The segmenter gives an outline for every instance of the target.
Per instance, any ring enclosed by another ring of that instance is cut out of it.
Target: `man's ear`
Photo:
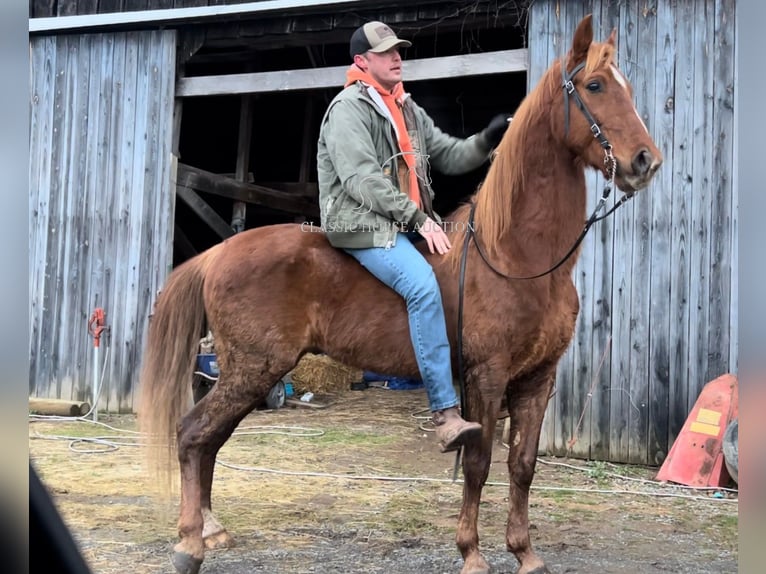
[[[358,54],[354,56],[354,64],[356,64],[361,70],[366,72],[367,70],[367,60],[360,54]]]

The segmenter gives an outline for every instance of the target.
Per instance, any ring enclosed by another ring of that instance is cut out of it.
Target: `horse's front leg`
[[[482,425],[481,439],[465,444],[463,452],[463,471],[464,477],[463,500],[458,523],[456,542],[465,563],[460,574],[488,574],[490,569],[488,564],[479,551],[478,520],[479,507],[482,490],[488,478],[496,423],[500,405],[500,396],[495,401],[485,392],[484,399],[476,393],[468,398],[468,409],[464,409],[464,417],[468,420],[478,420]]]
[[[554,372],[550,371],[532,381],[524,381],[519,385],[513,381],[507,391],[507,401],[510,418],[510,432],[508,466],[510,480],[509,509],[506,536],[507,549],[514,554],[521,564],[517,574],[541,574],[549,572],[543,561],[532,549],[529,534],[528,505],[528,496],[535,469],[541,427],[553,381]]]

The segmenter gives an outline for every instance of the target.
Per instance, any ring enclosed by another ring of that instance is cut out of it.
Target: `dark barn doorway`
[[[456,17],[448,2],[442,8],[433,5],[426,16],[422,8],[409,23],[404,13],[356,15],[344,19],[336,15],[329,30],[295,32],[301,28],[301,18],[274,20],[270,26],[219,26],[200,35],[198,30],[189,31],[200,46],[181,68],[184,78],[266,72],[277,72],[349,66],[348,39],[357,25],[374,18],[389,22],[401,36],[413,40],[413,46],[403,51],[405,87],[445,133],[464,138],[483,129],[496,113],[513,113],[527,92],[526,71],[480,75],[456,72],[452,77],[408,81],[408,60],[519,50],[525,48],[525,30],[518,11],[511,8],[504,12]],[[240,179],[301,198],[315,207],[314,213],[280,209],[266,202],[245,204],[244,229],[284,222],[318,220],[316,205],[316,145],[321,119],[331,98],[343,87],[339,84],[335,87],[261,92],[227,94],[180,98],[181,119],[178,137],[178,164],[233,178],[237,174],[239,158]],[[176,201],[174,266],[222,240],[222,233],[203,219],[185,200]],[[489,164],[462,176],[445,176],[437,172],[431,173],[436,196],[435,209],[444,217],[479,186]],[[222,221],[231,223],[235,199],[197,188],[195,192]],[[244,128],[250,131],[246,175],[242,173],[240,125],[242,106],[247,98],[251,109]]]

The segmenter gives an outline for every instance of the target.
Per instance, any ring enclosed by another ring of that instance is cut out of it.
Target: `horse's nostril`
[[[633,171],[635,175],[645,175],[649,171],[654,159],[651,153],[646,149],[641,149],[634,157],[631,164]]]

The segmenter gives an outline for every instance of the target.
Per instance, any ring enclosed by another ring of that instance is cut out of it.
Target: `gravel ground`
[[[415,416],[427,404],[422,392],[370,390],[341,395],[325,410],[291,409],[253,412],[239,428],[279,425],[318,429],[320,436],[244,434],[229,441],[218,457],[230,465],[217,467],[213,490],[214,510],[237,542],[233,548],[208,552],[200,574],[245,574],[262,573],[457,574],[463,564],[454,541],[462,487],[449,481],[455,456],[439,455],[432,438]],[[658,469],[565,459],[540,458],[530,498],[531,539],[552,573],[662,573],[717,574],[737,572],[737,492],[718,492],[722,499],[651,481]],[[177,498],[164,519],[157,520],[158,504],[142,470],[142,452],[123,437],[114,449],[79,443],[64,437],[121,436],[119,432],[77,423],[30,422],[30,456],[95,574],[174,574],[168,558],[176,537]],[[481,547],[495,574],[515,573],[518,563],[504,548],[504,526],[507,510],[506,464],[499,423],[488,486],[484,489],[480,517]],[[105,416],[100,419],[125,432],[135,428],[134,416]],[[400,482],[345,478],[349,476],[376,475],[416,478]],[[306,470],[328,475],[308,477]]]

